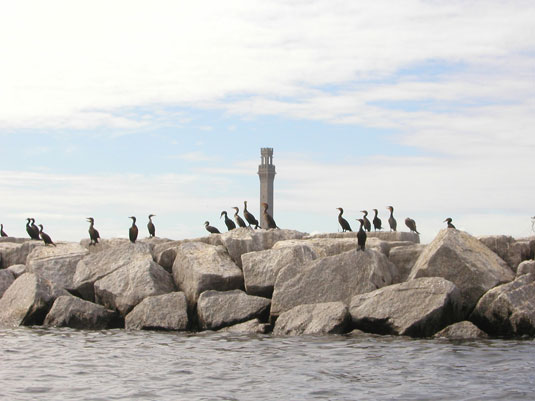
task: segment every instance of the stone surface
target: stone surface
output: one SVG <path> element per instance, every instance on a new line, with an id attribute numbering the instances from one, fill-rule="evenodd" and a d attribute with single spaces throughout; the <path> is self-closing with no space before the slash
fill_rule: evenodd
<path id="1" fill-rule="evenodd" d="M 26 269 L 29 273 L 34 273 L 54 283 L 63 288 L 72 288 L 73 284 L 73 279 L 78 262 L 84 257 L 88 255 L 88 251 L 80 245 L 76 243 L 58 243 L 56 247 L 43 245 L 34 248 L 27 258 Z"/>
<path id="2" fill-rule="evenodd" d="M 524 260 L 533 258 L 533 253 L 535 249 L 535 238 L 519 240 L 515 240 L 512 236 L 498 235 L 492 236 L 483 236 L 478 239 L 504 260 L 515 273 L 519 264 Z"/>
<path id="3" fill-rule="evenodd" d="M 19 278 L 18 277 L 26 272 L 27 272 L 26 266 L 22 264 L 18 264 L 16 265 L 12 265 L 6 269 L 10 271 L 14 274 L 15 278 Z"/>
<path id="4" fill-rule="evenodd" d="M 368 239 L 372 238 L 376 238 L 380 240 L 388 242 L 399 241 L 408 241 L 414 243 L 420 243 L 420 238 L 416 233 L 408 232 L 403 232 L 399 231 L 395 232 L 383 231 L 374 231 L 370 232 L 367 232 Z M 312 238 L 356 238 L 357 231 L 352 232 L 323 233 L 322 233 L 304 237 L 305 239 Z"/>
<path id="5" fill-rule="evenodd" d="M 273 332 L 276 335 L 296 335 L 319 334 L 339 334 L 347 331 L 350 320 L 347 306 L 341 302 L 330 302 L 328 303 L 300 305 L 280 314 L 275 324 Z"/>
<path id="6" fill-rule="evenodd" d="M 412 269 L 417 260 L 427 245 L 418 244 L 414 244 L 409 246 L 397 246 L 390 249 L 388 257 L 391 262 L 398 268 L 399 276 L 395 282 L 402 282 L 406 281 L 411 272 Z"/>
<path id="7" fill-rule="evenodd" d="M 6 268 L 13 265 L 20 264 L 26 264 L 27 257 L 31 253 L 34 248 L 43 246 L 43 242 L 35 240 L 27 240 L 23 243 L 15 242 L 6 242 L 0 243 L 0 267 Z"/>
<path id="8" fill-rule="evenodd" d="M 243 288 L 243 274 L 240 268 L 235 264 L 227 253 L 224 247 L 220 246 L 211 245 L 199 242 L 186 242 L 176 248 L 177 256 L 173 265 L 173 276 L 176 284 L 180 290 L 184 291 L 188 303 L 188 307 L 194 309 L 198 298 L 201 293 L 207 290 L 216 290 L 223 291 Z"/>
<path id="9" fill-rule="evenodd" d="M 29 240 L 29 238 L 25 238 L 9 237 L 0 237 L 0 244 L 3 243 L 14 243 L 21 244 Z"/>
<path id="10" fill-rule="evenodd" d="M 491 335 L 502 335 L 506 336 L 515 335 L 535 335 L 535 274 L 526 274 L 517 278 L 512 282 L 501 285 L 490 290 L 480 299 L 470 317 L 471 321 Z"/>
<path id="11" fill-rule="evenodd" d="M 396 267 L 380 252 L 369 249 L 363 252 L 354 250 L 336 255 L 315 260 L 303 266 L 289 266 L 280 271 L 275 283 L 272 302 L 271 313 L 273 319 L 282 313 L 298 305 L 340 301 L 348 304 L 354 295 L 372 291 L 390 284 L 397 273 Z"/>
<path id="12" fill-rule="evenodd" d="M 474 237 L 465 232 L 454 229 L 443 229 L 431 243 L 424 250 L 416 262 L 409 276 L 409 280 L 422 277 L 442 277 L 454 283 L 461 292 L 463 303 L 463 309 L 467 312 L 471 311 L 481 296 L 488 290 L 499 284 L 511 281 L 514 277 L 513 272 L 502 259 Z"/>
<path id="13" fill-rule="evenodd" d="M 125 317 L 125 329 L 166 330 L 182 331 L 187 329 L 189 323 L 187 309 L 186 299 L 183 292 L 171 292 L 171 293 L 155 296 L 151 296 L 144 299 Z"/>
<path id="14" fill-rule="evenodd" d="M 197 308 L 197 313 L 199 321 L 199 326 L 203 329 L 216 330 L 223 327 L 232 325 L 263 316 L 268 314 L 270 304 L 270 300 L 266 298 L 248 295 L 244 292 L 240 290 L 224 291 L 216 291 L 210 290 L 202 293 L 198 299 Z"/>
<path id="15" fill-rule="evenodd" d="M 219 332 L 224 332 L 240 334 L 264 334 L 268 332 L 270 326 L 266 323 L 262 323 L 257 319 L 253 319 L 248 321 L 230 326 L 224 328 L 219 330 Z"/>
<path id="16" fill-rule="evenodd" d="M 119 311 L 122 316 L 126 316 L 135 306 L 145 298 L 151 296 L 165 294 L 175 291 L 175 286 L 171 275 L 160 266 L 153 261 L 151 256 L 139 255 L 139 258 L 131 259 L 129 264 L 118 269 L 100 279 L 94 283 L 95 295 L 95 301 L 100 304 L 110 309 Z"/>
<path id="17" fill-rule="evenodd" d="M 154 260 L 157 263 L 169 272 L 172 272 L 172 267 L 174 263 L 176 256 L 176 248 L 184 241 L 167 241 L 154 246 L 151 252 Z"/>
<path id="18" fill-rule="evenodd" d="M 43 323 L 46 326 L 63 327 L 67 327 L 79 329 L 83 329 L 96 330 L 105 329 L 111 326 L 116 317 L 116 313 L 101 306 L 70 295 L 65 295 L 57 298 L 54 302 Z"/>
<path id="19" fill-rule="evenodd" d="M 349 309 L 354 327 L 367 332 L 382 334 L 406 335 L 414 337 L 428 337 L 450 324 L 462 319 L 460 290 L 451 282 L 439 277 L 417 279 L 406 282 L 385 287 L 369 293 L 357 295 L 352 298 Z"/>
<path id="20" fill-rule="evenodd" d="M 533 273 L 535 273 L 535 261 L 533 260 L 527 260 L 522 262 L 518 265 L 518 267 L 516 272 L 516 276 L 518 277 L 524 274 Z"/>
<path id="21" fill-rule="evenodd" d="M 437 333 L 432 337 L 437 338 L 444 338 L 456 340 L 471 339 L 475 339 L 488 338 L 487 334 L 472 323 L 468 321 L 463 321 L 448 326 Z"/>
<path id="22" fill-rule="evenodd" d="M 10 270 L 6 269 L 1 269 L 0 272 L 0 299 L 4 293 L 15 280 L 15 276 Z"/>

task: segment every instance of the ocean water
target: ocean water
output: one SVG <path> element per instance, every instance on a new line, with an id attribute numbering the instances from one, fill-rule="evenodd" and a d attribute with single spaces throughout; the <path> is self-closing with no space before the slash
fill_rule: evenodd
<path id="1" fill-rule="evenodd" d="M 43 328 L 0 329 L 0 400 L 358 400 L 535 400 L 535 340 L 481 340 L 475 341 L 419 340 L 389 336 L 338 336 L 276 337 L 269 335 L 240 335 L 214 332 L 200 333 L 187 333 L 115 330 L 95 331 Z"/>

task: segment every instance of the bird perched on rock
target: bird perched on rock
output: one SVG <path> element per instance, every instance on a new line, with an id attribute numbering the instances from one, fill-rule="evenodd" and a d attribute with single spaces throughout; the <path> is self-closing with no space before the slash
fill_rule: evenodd
<path id="1" fill-rule="evenodd" d="M 31 239 L 40 240 L 39 229 L 34 223 L 35 223 L 35 219 L 31 218 L 27 218 L 26 229 L 27 232 Z"/>
<path id="2" fill-rule="evenodd" d="M 415 220 L 412 219 L 407 217 L 405 220 L 405 221 L 406 226 L 411 230 L 409 231 L 414 232 L 419 235 L 420 233 L 417 231 L 416 226 Z"/>
<path id="3" fill-rule="evenodd" d="M 394 208 L 392 206 L 388 206 L 387 208 L 390 212 L 390 215 L 388 220 L 391 232 L 392 231 L 396 231 L 397 226 L 397 222 L 393 215 Z"/>
<path id="4" fill-rule="evenodd" d="M 364 229 L 369 232 L 371 231 L 371 223 L 367 217 L 368 213 L 366 210 L 365 210 L 360 211 L 364 214 L 363 218 L 364 224 Z"/>
<path id="5" fill-rule="evenodd" d="M 132 216 L 128 217 L 131 219 L 132 219 L 132 225 L 129 229 L 129 238 L 132 243 L 135 243 L 137 239 L 138 233 L 138 228 L 135 223 L 136 223 L 136 217 Z"/>
<path id="6" fill-rule="evenodd" d="M 357 251 L 359 250 L 359 249 L 363 251 L 365 250 L 365 245 L 367 237 L 367 235 L 364 229 L 363 230 L 364 224 L 364 220 L 362 219 L 358 219 L 356 220 L 360 222 L 359 232 L 358 230 L 357 237 L 358 246 Z"/>
<path id="7" fill-rule="evenodd" d="M 378 210 L 376 209 L 372 209 L 374 212 L 374 217 L 372 221 L 373 223 L 374 229 L 375 231 L 383 229 L 382 228 L 382 222 L 380 218 L 378 218 Z"/>
<path id="8" fill-rule="evenodd" d="M 239 211 L 239 208 L 237 207 L 233 207 L 233 208 L 235 211 L 234 218 L 238 226 L 243 228 L 247 226 L 243 219 L 238 215 Z"/>
<path id="9" fill-rule="evenodd" d="M 212 234 L 219 234 L 220 232 L 217 228 L 209 225 L 209 221 L 205 221 L 204 225 L 205 225 L 206 230 Z"/>
<path id="10" fill-rule="evenodd" d="M 342 228 L 343 232 L 348 231 L 352 231 L 350 226 L 347 220 L 344 218 L 342 216 L 344 212 L 343 208 L 339 207 L 336 209 L 339 210 L 338 221 L 340 225 Z"/>
<path id="11" fill-rule="evenodd" d="M 3 228 L 3 224 L 0 224 L 0 236 L 3 237 L 8 237 L 8 236 L 5 232 Z"/>
<path id="12" fill-rule="evenodd" d="M 449 228 L 456 229 L 456 228 L 452 223 L 452 218 L 447 218 L 443 221 L 446 222 L 447 222 L 447 228 Z"/>
<path id="13" fill-rule="evenodd" d="M 264 208 L 263 210 L 263 214 L 264 220 L 265 221 L 267 225 L 267 229 L 277 229 L 279 228 L 276 224 L 273 218 L 268 212 L 269 205 L 265 202 L 262 203 L 262 204 Z"/>
<path id="14" fill-rule="evenodd" d="M 152 221 L 152 217 L 155 217 L 155 215 L 151 214 L 148 217 L 149 221 L 147 225 L 148 230 L 150 238 L 151 237 L 155 237 L 155 227 Z"/>
<path id="15" fill-rule="evenodd" d="M 227 213 L 226 211 L 222 211 L 220 217 L 220 219 L 223 215 L 225 217 L 224 221 L 226 226 L 227 226 L 228 231 L 230 231 L 236 228 L 236 226 L 234 222 L 230 219 L 228 218 Z"/>
<path id="16" fill-rule="evenodd" d="M 91 241 L 89 245 L 95 245 L 98 243 L 98 239 L 100 238 L 99 232 L 94 228 L 94 218 L 90 217 L 86 220 L 91 223 L 90 224 L 89 230 L 88 230 L 90 238 Z"/>
<path id="17" fill-rule="evenodd" d="M 254 225 L 256 230 L 257 229 L 259 228 L 259 223 L 252 213 L 250 213 L 247 209 L 247 201 L 244 201 L 244 208 L 243 213 L 245 218 L 251 227 L 251 225 Z"/>
<path id="18" fill-rule="evenodd" d="M 56 246 L 56 244 L 52 241 L 50 236 L 44 232 L 43 231 L 43 225 L 41 224 L 39 225 L 40 231 L 39 229 L 40 238 L 44 241 L 45 245 L 45 246 L 50 245 Z"/>

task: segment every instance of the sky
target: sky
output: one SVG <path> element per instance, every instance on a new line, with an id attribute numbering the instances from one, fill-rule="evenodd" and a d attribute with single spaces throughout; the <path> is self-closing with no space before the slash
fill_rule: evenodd
<path id="1" fill-rule="evenodd" d="M 259 218 L 259 179 L 260 147 L 273 147 L 276 170 L 274 216 L 278 226 L 313 233 L 339 231 L 336 207 L 344 207 L 344 215 L 356 230 L 363 210 L 378 209 L 385 226 L 391 204 L 400 230 L 408 231 L 403 222 L 407 216 L 415 219 L 423 243 L 431 242 L 450 216 L 456 226 L 477 236 L 500 234 L 522 237 L 533 235 L 531 217 L 535 215 L 534 165 L 535 139 L 535 1 L 421 1 L 301 1 L 90 1 L 22 1 L 4 3 L 0 19 L 0 221 L 9 235 L 25 237 L 25 218 L 34 216 L 54 240 L 77 241 L 88 236 L 86 217 L 92 216 L 103 238 L 126 237 L 134 214 L 144 237 L 148 213 L 153 214 L 158 236 L 178 239 L 205 236 L 204 220 L 224 230 L 220 213 L 248 200 L 250 211 Z"/>

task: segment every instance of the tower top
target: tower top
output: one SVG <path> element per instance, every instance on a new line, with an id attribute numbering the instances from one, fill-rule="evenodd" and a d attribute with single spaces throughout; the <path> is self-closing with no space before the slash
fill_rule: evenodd
<path id="1" fill-rule="evenodd" d="M 265 166 L 266 165 L 273 165 L 273 148 L 261 148 L 261 165 Z"/>

